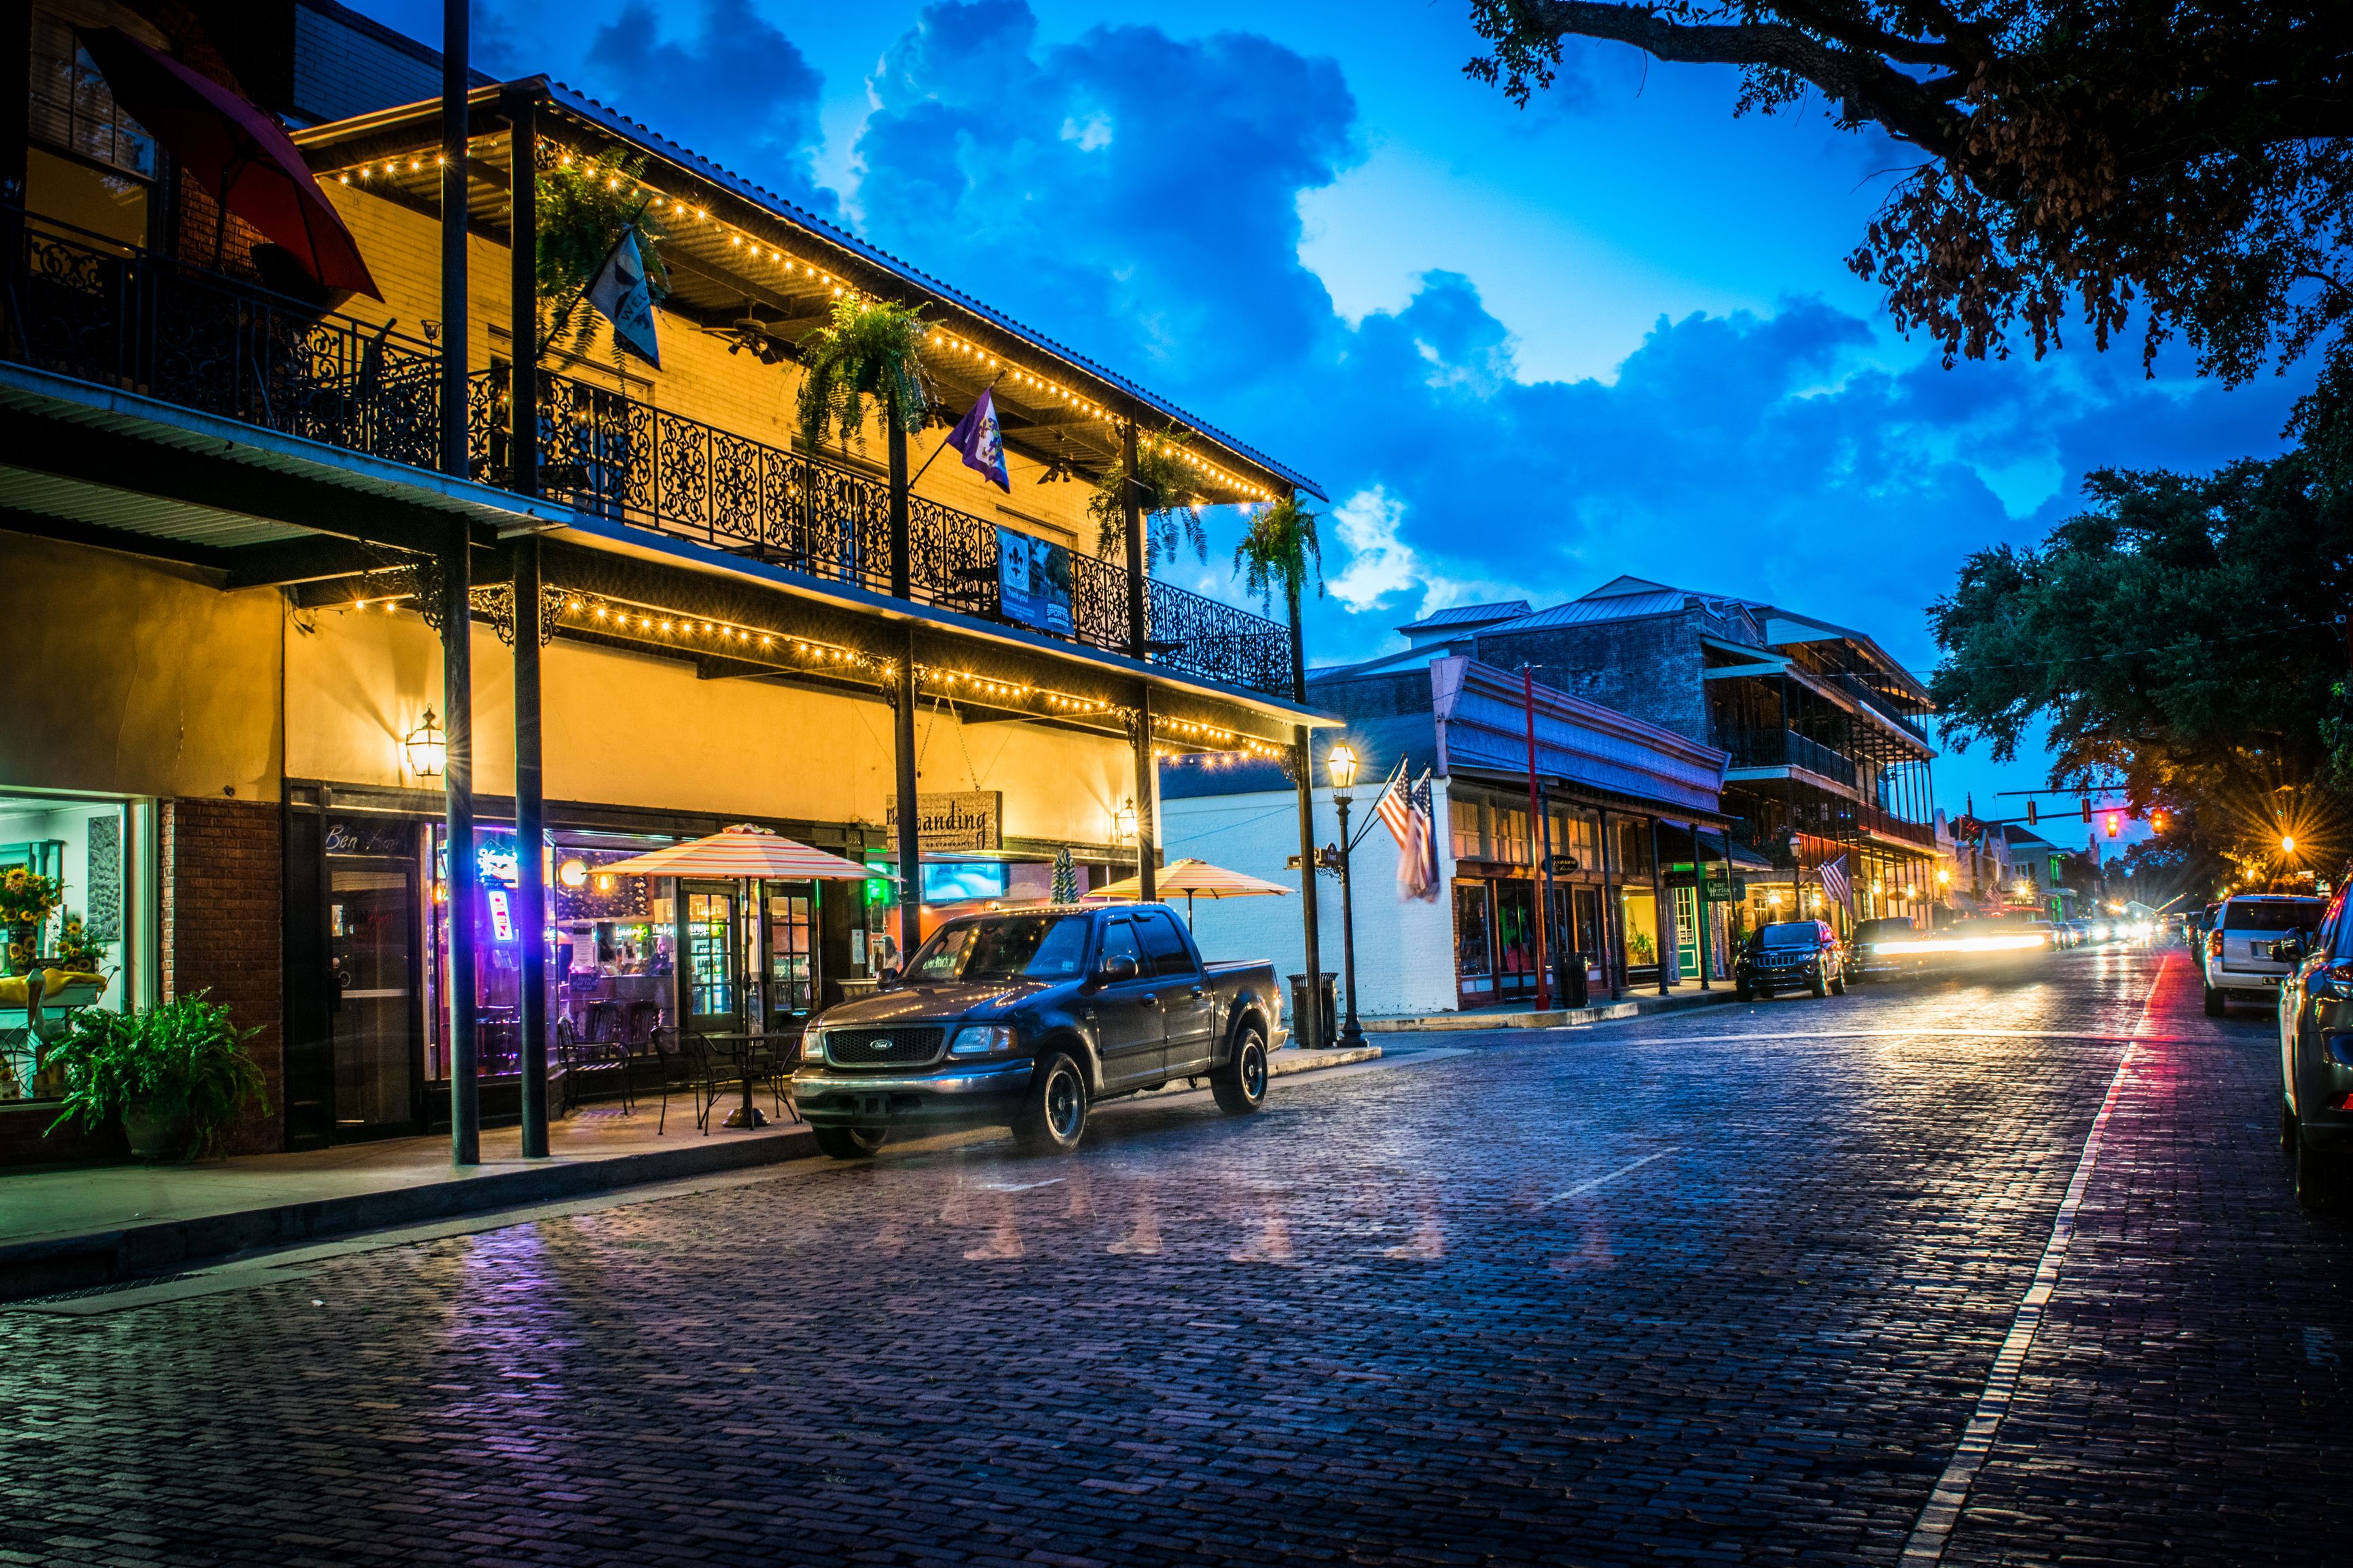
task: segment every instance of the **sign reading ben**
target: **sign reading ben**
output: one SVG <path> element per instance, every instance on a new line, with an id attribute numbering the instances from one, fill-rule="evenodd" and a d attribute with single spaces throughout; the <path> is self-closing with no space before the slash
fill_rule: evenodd
<path id="1" fill-rule="evenodd" d="M 1072 576 L 1069 548 L 1001 526 L 997 529 L 999 551 L 999 610 L 1007 619 L 1056 635 L 1073 636 Z"/>
<path id="2" fill-rule="evenodd" d="M 994 851 L 1002 848 L 1001 816 L 1001 791 L 921 794 L 918 798 L 920 844 L 924 851 Z M 886 831 L 895 837 L 898 826 L 896 801 L 886 804 Z"/>

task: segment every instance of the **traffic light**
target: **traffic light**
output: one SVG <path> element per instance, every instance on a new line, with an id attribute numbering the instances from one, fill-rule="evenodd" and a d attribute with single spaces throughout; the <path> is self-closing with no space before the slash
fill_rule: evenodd
<path id="1" fill-rule="evenodd" d="M 2087 824 L 2093 821 L 2093 804 L 2087 795 L 2081 800 L 2081 806 L 2083 820 Z"/>
<path id="2" fill-rule="evenodd" d="M 2119 814 L 2110 810 L 2105 816 L 2105 825 L 2106 837 L 2115 838 L 2119 836 L 2120 821 Z"/>
<path id="3" fill-rule="evenodd" d="M 2160 809 L 2152 811 L 2150 815 L 2150 823 L 2153 831 L 2160 834 L 2164 831 L 2166 824 L 2164 812 Z"/>
<path id="4" fill-rule="evenodd" d="M 2038 825 L 2037 803 L 2031 797 L 2027 802 L 2026 816 L 2027 824 L 2031 827 Z"/>

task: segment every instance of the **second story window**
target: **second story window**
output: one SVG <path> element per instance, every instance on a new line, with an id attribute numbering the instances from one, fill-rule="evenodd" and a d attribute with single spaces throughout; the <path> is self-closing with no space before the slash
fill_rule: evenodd
<path id="1" fill-rule="evenodd" d="M 70 21 L 37 7 L 32 14 L 31 66 L 28 132 L 38 142 L 142 180 L 156 175 L 156 147 L 152 138 L 117 104 L 102 76 L 78 44 Z"/>

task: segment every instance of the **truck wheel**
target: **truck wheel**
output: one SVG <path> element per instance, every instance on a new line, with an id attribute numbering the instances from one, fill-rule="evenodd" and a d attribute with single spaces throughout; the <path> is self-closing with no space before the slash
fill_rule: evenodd
<path id="1" fill-rule="evenodd" d="M 1842 974 L 1830 982 L 1830 989 L 1832 994 L 1844 995 L 1847 990 L 1847 980 Z"/>
<path id="2" fill-rule="evenodd" d="M 1744 982 L 1736 984 L 1735 994 L 1736 1002 L 1746 1003 L 1752 999 L 1753 992 L 1752 987 Z"/>
<path id="3" fill-rule="evenodd" d="M 2210 984 L 2204 986 L 2203 1000 L 2203 1009 L 2205 1016 L 2220 1018 L 2227 1015 L 2227 994 Z"/>
<path id="4" fill-rule="evenodd" d="M 1229 1061 L 1212 1069 L 1209 1077 L 1214 1100 L 1220 1110 L 1230 1114 L 1248 1114 L 1263 1107 L 1269 1084 L 1268 1058 L 1263 1037 L 1255 1026 L 1246 1026 L 1239 1035 Z"/>
<path id="5" fill-rule="evenodd" d="M 887 1138 L 887 1130 L 880 1127 L 819 1126 L 813 1129 L 815 1140 L 820 1152 L 833 1158 L 845 1161 L 870 1158 L 879 1152 Z"/>
<path id="6" fill-rule="evenodd" d="M 1039 1062 L 1011 1125 L 1017 1145 L 1025 1154 L 1074 1153 L 1083 1133 L 1087 1118 L 1087 1096 L 1083 1078 L 1070 1056 L 1057 1052 Z"/>
<path id="7" fill-rule="evenodd" d="M 1828 984 L 1822 976 L 1818 974 L 1810 981 L 1809 988 L 1811 994 L 1818 999 L 1825 997 L 1829 992 Z"/>

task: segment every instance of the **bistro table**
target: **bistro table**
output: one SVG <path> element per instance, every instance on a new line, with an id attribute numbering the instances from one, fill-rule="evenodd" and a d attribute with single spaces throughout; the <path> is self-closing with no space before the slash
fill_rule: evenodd
<path id="1" fill-rule="evenodd" d="M 772 1042 L 783 1043 L 777 1058 L 778 1068 L 790 1067 L 792 1055 L 801 1038 L 800 1029 L 741 1031 L 693 1032 L 693 1037 L 707 1046 L 723 1048 L 733 1059 L 743 1082 L 742 1104 L 720 1123 L 726 1128 L 756 1129 L 767 1124 L 768 1118 L 753 1103 L 753 1068 L 754 1056 L 760 1047 Z"/>

